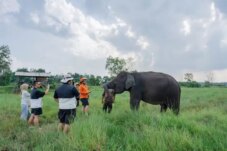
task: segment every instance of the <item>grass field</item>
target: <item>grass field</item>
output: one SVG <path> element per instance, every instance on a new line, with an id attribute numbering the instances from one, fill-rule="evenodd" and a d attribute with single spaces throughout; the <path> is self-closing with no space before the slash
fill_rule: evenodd
<path id="1" fill-rule="evenodd" d="M 112 114 L 105 114 L 102 112 L 101 97 L 102 89 L 98 87 L 92 87 L 93 90 L 90 99 L 90 116 L 83 115 L 81 111 L 81 105 L 77 109 L 77 119 L 71 126 L 71 130 L 69 134 L 65 135 L 57 131 L 57 127 L 58 121 L 57 117 L 58 107 L 52 98 L 53 92 L 43 98 L 43 109 L 44 113 L 41 119 L 42 125 L 42 129 L 32 128 L 28 128 L 27 123 L 20 121 L 20 96 L 13 94 L 0 94 L 0 150 L 19 151 L 47 151 L 51 150 L 56 151 L 70 151 L 74 150 L 85 151 L 129 151 L 133 150 L 138 151 L 180 151 L 199 150 L 222 151 L 227 150 L 227 88 L 182 88 L 180 116 L 176 116 L 169 110 L 165 113 L 159 113 L 160 107 L 148 104 L 141 103 L 139 112 L 132 112 L 129 108 L 129 98 L 128 93 L 117 95 Z"/>

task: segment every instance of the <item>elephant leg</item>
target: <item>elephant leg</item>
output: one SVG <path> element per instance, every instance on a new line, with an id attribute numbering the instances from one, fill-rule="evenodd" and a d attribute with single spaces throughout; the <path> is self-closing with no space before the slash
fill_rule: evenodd
<path id="1" fill-rule="evenodd" d="M 139 108 L 140 103 L 140 99 L 139 99 L 134 98 L 130 99 L 130 106 L 132 110 L 138 110 Z"/>
<path id="2" fill-rule="evenodd" d="M 130 106 L 132 110 L 138 110 L 139 108 L 141 97 L 140 91 L 139 93 L 137 89 L 137 91 L 132 89 L 130 93 Z"/>
<path id="3" fill-rule="evenodd" d="M 166 112 L 167 108 L 167 106 L 168 105 L 164 104 L 159 105 L 161 106 L 160 112 Z"/>
<path id="4" fill-rule="evenodd" d="M 172 109 L 174 113 L 174 114 L 178 115 L 179 114 L 180 106 L 180 101 L 177 100 L 174 104 L 172 108 Z"/>

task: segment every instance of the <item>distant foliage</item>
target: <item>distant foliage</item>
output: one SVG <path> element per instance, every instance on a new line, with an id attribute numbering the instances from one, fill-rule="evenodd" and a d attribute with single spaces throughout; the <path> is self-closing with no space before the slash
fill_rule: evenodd
<path id="1" fill-rule="evenodd" d="M 2 75 L 0 77 L 0 86 L 5 86 L 10 84 L 12 77 L 13 73 L 9 70 L 5 70 L 7 71 L 4 71 Z"/>
<path id="2" fill-rule="evenodd" d="M 19 68 L 15 71 L 18 72 L 28 72 L 30 71 L 26 68 Z"/>
<path id="3" fill-rule="evenodd" d="M 191 73 L 185 73 L 184 78 L 187 82 L 192 82 L 193 80 L 193 74 Z"/>
<path id="4" fill-rule="evenodd" d="M 10 69 L 11 60 L 10 55 L 10 50 L 8 46 L 1 46 L 0 49 L 0 84 L 1 86 L 8 85 L 10 83 L 11 79 L 11 75 L 12 73 Z"/>
<path id="5" fill-rule="evenodd" d="M 43 73 L 47 72 L 45 70 L 45 69 L 40 68 L 38 69 L 30 69 L 30 72 Z"/>
<path id="6" fill-rule="evenodd" d="M 214 81 L 214 77 L 215 77 L 213 72 L 209 72 L 207 75 L 207 82 L 212 83 Z"/>
<path id="7" fill-rule="evenodd" d="M 105 69 L 107 69 L 109 74 L 110 74 L 111 77 L 114 77 L 122 71 L 126 71 L 128 70 L 127 68 L 127 64 L 125 59 L 117 57 L 115 58 L 111 56 L 109 56 L 106 61 L 106 64 Z"/>
<path id="8" fill-rule="evenodd" d="M 102 76 L 97 76 L 90 74 L 91 75 L 86 74 L 84 75 L 76 73 L 67 73 L 73 77 L 74 84 L 75 83 L 79 83 L 81 77 L 83 77 L 87 78 L 87 82 L 89 86 L 99 86 L 108 81 L 110 81 L 110 78 L 108 76 L 100 77 Z M 63 77 L 63 75 L 54 75 L 48 78 L 50 79 L 48 81 L 51 86 L 51 88 L 55 88 L 59 85 L 61 80 Z"/>
<path id="9" fill-rule="evenodd" d="M 208 82 L 210 81 L 205 81 L 204 83 L 204 87 L 208 87 L 212 86 L 212 83 Z"/>
<path id="10" fill-rule="evenodd" d="M 201 87 L 201 84 L 195 81 L 191 81 L 189 82 L 179 82 L 180 86 L 186 87 L 190 87 L 195 88 Z"/>
<path id="11" fill-rule="evenodd" d="M 8 46 L 1 46 L 0 49 L 0 73 L 3 73 L 5 71 L 10 70 L 11 59 L 10 56 L 10 50 Z"/>

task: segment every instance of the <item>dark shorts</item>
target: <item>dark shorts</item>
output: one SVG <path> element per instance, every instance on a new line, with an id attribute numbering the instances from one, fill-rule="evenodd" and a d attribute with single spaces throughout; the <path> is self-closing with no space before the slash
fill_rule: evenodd
<path id="1" fill-rule="evenodd" d="M 37 115 L 41 115 L 42 113 L 42 108 L 31 108 L 31 114 Z"/>
<path id="2" fill-rule="evenodd" d="M 60 109 L 59 108 L 58 117 L 60 121 L 60 123 L 69 124 L 71 124 L 74 120 L 76 116 L 76 109 Z"/>
<path id="3" fill-rule="evenodd" d="M 87 98 L 82 98 L 81 101 L 83 106 L 86 107 L 84 106 L 89 106 L 89 103 Z"/>

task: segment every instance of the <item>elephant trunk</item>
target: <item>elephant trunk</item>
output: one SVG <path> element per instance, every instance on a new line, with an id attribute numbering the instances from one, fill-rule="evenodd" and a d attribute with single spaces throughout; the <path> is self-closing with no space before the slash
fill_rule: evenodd
<path id="1" fill-rule="evenodd" d="M 104 84 L 103 87 L 105 92 L 109 91 L 108 90 L 108 88 L 107 84 Z"/>

